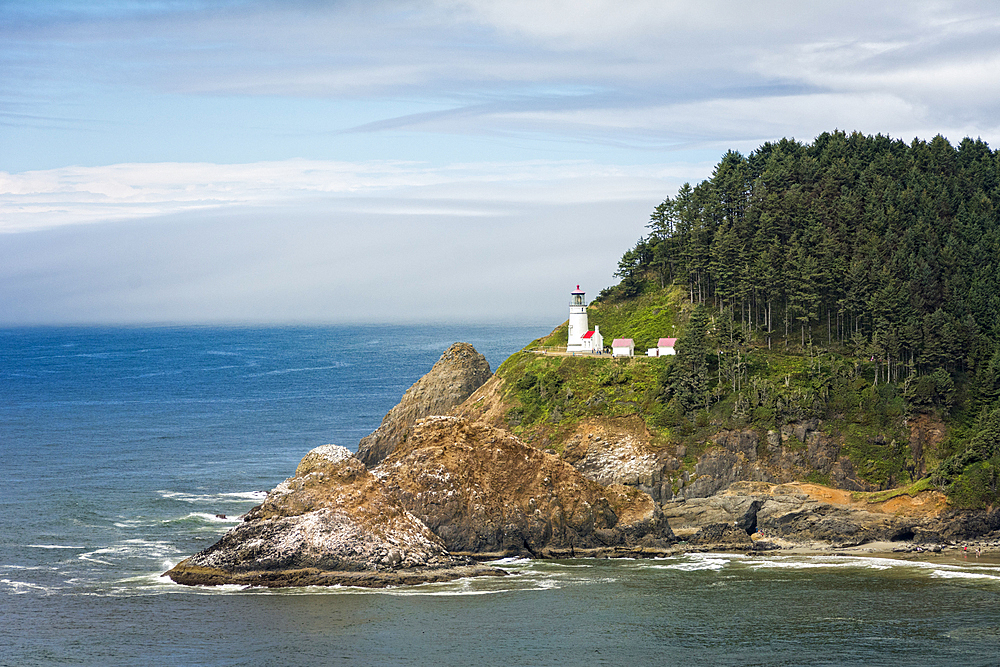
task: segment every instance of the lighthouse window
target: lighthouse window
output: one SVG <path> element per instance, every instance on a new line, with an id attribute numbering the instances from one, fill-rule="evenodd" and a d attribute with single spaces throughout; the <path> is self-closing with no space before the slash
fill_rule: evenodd
<path id="1" fill-rule="evenodd" d="M 574 298 L 574 304 L 577 305 L 582 305 L 583 301 L 583 297 L 580 295 L 575 295 Z"/>

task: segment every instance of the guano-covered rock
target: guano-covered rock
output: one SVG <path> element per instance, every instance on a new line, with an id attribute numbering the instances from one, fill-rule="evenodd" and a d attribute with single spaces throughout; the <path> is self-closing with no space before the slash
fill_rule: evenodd
<path id="1" fill-rule="evenodd" d="M 177 583 L 197 585 L 235 584 L 261 586 L 349 585 L 377 587 L 438 581 L 503 572 L 451 556 L 440 539 L 412 514 L 345 448 L 328 445 L 311 450 L 302 460 L 294 477 L 287 479 L 270 492 L 262 504 L 252 509 L 239 524 L 212 546 L 176 565 L 165 574 Z"/>

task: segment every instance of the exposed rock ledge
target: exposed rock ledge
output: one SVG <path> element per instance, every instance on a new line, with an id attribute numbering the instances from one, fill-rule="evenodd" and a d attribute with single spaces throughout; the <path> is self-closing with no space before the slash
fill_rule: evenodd
<path id="1" fill-rule="evenodd" d="M 1000 509 L 989 512 L 961 512 L 948 509 L 946 499 L 939 491 L 925 491 L 915 497 L 901 496 L 882 503 L 871 504 L 853 499 L 850 492 L 804 483 L 773 484 L 760 482 L 737 482 L 712 497 L 678 500 L 663 504 L 663 510 L 677 536 L 692 545 L 710 544 L 715 548 L 738 549 L 800 545 L 823 547 L 849 547 L 875 542 L 892 542 L 947 543 L 974 538 L 1000 529 Z"/>
<path id="2" fill-rule="evenodd" d="M 193 585 L 231 584 L 265 586 L 347 585 L 377 587 L 450 580 L 461 577 L 505 574 L 498 570 L 449 554 L 441 540 L 407 510 L 346 448 L 328 445 L 311 450 L 301 461 L 294 477 L 286 480 L 269 493 L 263 503 L 249 511 L 242 523 L 229 531 L 215 544 L 164 573 L 177 583 Z"/>

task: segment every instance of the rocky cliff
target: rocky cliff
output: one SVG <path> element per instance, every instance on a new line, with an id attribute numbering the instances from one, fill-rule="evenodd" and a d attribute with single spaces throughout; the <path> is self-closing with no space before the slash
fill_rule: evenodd
<path id="1" fill-rule="evenodd" d="M 328 444 L 306 454 L 293 476 L 282 483 L 214 545 L 174 566 L 166 575 L 181 584 L 282 586 L 331 585 L 385 586 L 447 580 L 459 577 L 504 574 L 470 560 L 506 555 L 551 556 L 640 554 L 661 551 L 676 541 L 661 510 L 648 494 L 619 484 L 604 485 L 588 479 L 567 462 L 532 447 L 501 429 L 455 417 L 435 416 L 420 420 L 417 415 L 444 411 L 483 383 L 490 371 L 484 359 L 467 344 L 457 344 L 448 349 L 433 370 L 414 385 L 365 444 L 368 461 L 386 457 L 373 471 L 344 448 Z"/>
<path id="2" fill-rule="evenodd" d="M 799 420 L 776 429 L 718 429 L 700 441 L 666 439 L 651 431 L 639 408 L 622 404 L 609 413 L 566 419 L 566 413 L 589 411 L 595 394 L 608 391 L 606 377 L 620 363 L 610 359 L 586 360 L 593 369 L 583 367 L 584 360 L 549 361 L 555 375 L 546 376 L 546 392 L 558 409 L 526 430 L 509 417 L 522 409 L 521 372 L 503 368 L 453 412 L 472 422 L 487 423 L 503 431 L 522 434 L 526 442 L 572 466 L 584 477 L 602 485 L 629 488 L 646 493 L 668 518 L 677 537 L 703 545 L 712 544 L 720 548 L 747 548 L 752 545 L 748 532 L 741 527 L 751 515 L 787 543 L 815 542 L 830 545 L 849 545 L 877 541 L 951 542 L 991 535 L 1000 528 L 1000 510 L 955 511 L 945 496 L 928 485 L 925 490 L 899 495 L 889 504 L 867 502 L 865 493 L 881 489 L 863 478 L 848 455 L 844 435 L 820 419 Z M 925 452 L 939 446 L 945 426 L 928 415 L 919 415 L 909 424 L 909 438 L 897 445 L 910 451 L 914 476 L 925 474 Z M 538 364 L 526 363 L 518 362 L 537 377 L 544 375 Z M 804 484 L 805 480 L 824 480 L 826 485 Z"/>
<path id="3" fill-rule="evenodd" d="M 466 576 L 499 575 L 503 572 L 450 555 L 441 540 L 413 515 L 345 448 L 327 444 L 311 451 L 302 460 L 294 476 L 280 484 L 217 543 L 178 564 L 165 574 L 177 583 L 193 585 L 235 584 L 261 586 L 349 585 L 375 587 L 449 580 Z"/>
<path id="4" fill-rule="evenodd" d="M 602 484 L 624 484 L 641 490 L 660 503 L 677 498 L 710 497 L 736 482 L 766 482 L 778 484 L 814 478 L 828 480 L 831 486 L 851 491 L 872 491 L 878 488 L 861 477 L 844 451 L 844 438 L 829 429 L 820 419 L 803 420 L 766 431 L 748 428 L 718 430 L 696 443 L 677 444 L 652 432 L 640 411 L 633 407 L 620 414 L 590 416 L 578 419 L 557 420 L 557 413 L 540 428 L 536 426 L 523 436 L 530 444 L 557 454 L 580 471 L 587 478 Z M 481 421 L 511 432 L 520 430 L 505 417 L 518 409 L 518 398 L 512 388 L 518 378 L 495 375 L 453 412 L 471 421 Z M 923 416 L 912 423 L 910 444 L 917 467 L 922 466 L 922 447 L 929 439 L 928 433 L 940 440 L 941 426 Z M 573 401 L 584 403 L 592 399 L 581 392 L 571 397 Z M 610 367 L 619 362 L 604 358 L 596 362 Z M 596 373 L 605 372 L 598 366 Z"/>
<path id="5" fill-rule="evenodd" d="M 488 380 L 492 374 L 488 361 L 469 344 L 458 342 L 449 347 L 430 371 L 410 387 L 404 394 L 399 404 L 392 408 L 376 431 L 360 440 L 357 457 L 369 467 L 373 467 L 396 449 L 410 434 L 416 421 L 426 416 L 447 414 L 461 403 Z"/>
<path id="6" fill-rule="evenodd" d="M 457 417 L 432 417 L 419 422 L 409 439 L 373 471 L 406 508 L 435 532 L 453 554 L 549 556 L 581 555 L 587 553 L 625 554 L 666 547 L 675 541 L 667 522 L 650 496 L 638 490 L 618 484 L 603 485 L 588 479 L 568 463 L 526 444 L 503 430 Z"/>

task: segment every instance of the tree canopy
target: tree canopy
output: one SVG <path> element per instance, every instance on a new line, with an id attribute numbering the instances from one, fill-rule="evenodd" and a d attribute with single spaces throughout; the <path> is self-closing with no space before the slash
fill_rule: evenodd
<path id="1" fill-rule="evenodd" d="M 961 456 L 940 469 L 945 483 L 973 464 L 993 470 L 999 446 L 984 443 L 994 432 L 1000 393 L 1000 155 L 981 140 L 965 138 L 956 148 L 941 136 L 907 143 L 894 138 L 840 132 L 824 133 L 808 144 L 789 139 L 764 144 L 747 156 L 729 150 L 708 179 L 693 186 L 687 183 L 653 210 L 646 235 L 622 257 L 617 274 L 622 282 L 602 295 L 603 299 L 628 298 L 647 290 L 681 285 L 691 303 L 710 309 L 730 323 L 729 342 L 736 341 L 731 328 L 739 329 L 743 340 L 769 349 L 774 343 L 802 354 L 834 349 L 864 362 L 873 370 L 873 387 L 886 384 L 899 390 L 881 396 L 888 407 L 897 397 L 907 405 L 898 415 L 901 420 L 912 410 L 938 410 L 941 414 L 964 415 L 968 433 Z M 698 357 L 678 352 L 689 372 L 674 369 L 665 381 L 666 397 L 690 410 L 701 403 L 708 374 L 715 371 L 721 388 L 725 375 L 732 390 L 742 386 L 742 360 L 727 363 L 723 343 L 718 343 L 716 367 L 705 369 Z M 755 410 L 750 395 L 760 383 L 749 382 L 736 396 L 735 409 Z M 696 311 L 697 336 L 705 327 L 703 311 Z M 715 388 L 715 398 L 720 401 L 725 391 Z M 829 378 L 815 386 L 831 387 Z"/>
<path id="2" fill-rule="evenodd" d="M 887 378 L 898 380 L 907 364 L 923 371 L 975 369 L 990 362 L 1000 331 L 1000 156 L 979 140 L 966 139 L 955 149 L 942 136 L 909 144 L 886 137 L 837 132 L 820 135 L 811 145 L 786 139 L 764 145 L 746 157 L 732 151 L 725 154 L 710 178 L 693 187 L 687 183 L 653 210 L 646 235 L 618 263 L 623 297 L 635 292 L 651 273 L 661 285 L 683 283 L 692 302 L 731 309 L 743 325 L 765 334 L 798 332 L 800 345 L 842 342 L 860 334 L 869 342 L 872 354 L 886 365 Z"/>

